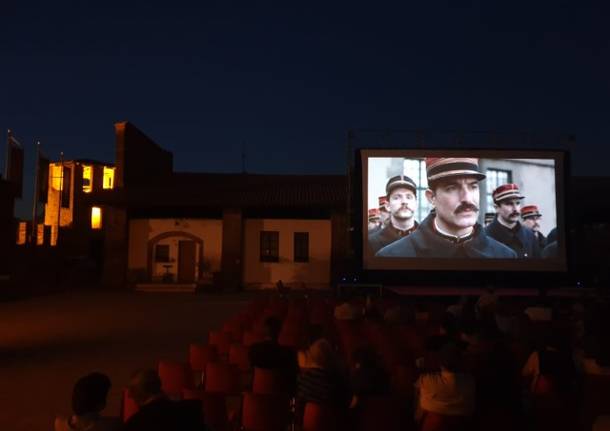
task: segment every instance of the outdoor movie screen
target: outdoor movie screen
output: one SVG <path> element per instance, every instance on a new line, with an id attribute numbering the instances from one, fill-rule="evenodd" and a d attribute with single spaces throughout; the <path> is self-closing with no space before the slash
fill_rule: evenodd
<path id="1" fill-rule="evenodd" d="M 434 270 L 567 271 L 566 259 L 564 201 L 564 153 L 556 151 L 458 150 L 394 150 L 370 149 L 360 151 L 362 171 L 362 244 L 363 268 L 370 270 Z"/>

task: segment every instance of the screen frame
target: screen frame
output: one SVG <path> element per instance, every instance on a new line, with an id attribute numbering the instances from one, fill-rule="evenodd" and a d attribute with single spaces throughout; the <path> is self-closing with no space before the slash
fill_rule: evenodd
<path id="1" fill-rule="evenodd" d="M 504 274 L 521 272 L 526 273 L 559 273 L 564 274 L 569 271 L 569 243 L 568 232 L 566 184 L 568 176 L 568 152 L 564 150 L 548 149 L 543 150 L 507 149 L 447 149 L 435 148 L 431 149 L 411 148 L 364 148 L 356 150 L 355 183 L 353 201 L 353 209 L 356 216 L 354 220 L 354 245 L 361 265 L 364 272 L 382 271 L 387 272 L 415 271 L 424 272 L 449 272 L 456 273 L 473 272 L 482 273 L 496 272 Z M 551 159 L 555 161 L 555 190 L 558 236 L 564 240 L 560 242 L 559 257 L 552 259 L 518 259 L 494 259 L 386 258 L 371 256 L 367 245 L 368 227 L 367 203 L 368 199 L 368 159 L 372 157 L 391 157 L 412 158 L 435 157 L 474 157 L 488 159 Z"/>

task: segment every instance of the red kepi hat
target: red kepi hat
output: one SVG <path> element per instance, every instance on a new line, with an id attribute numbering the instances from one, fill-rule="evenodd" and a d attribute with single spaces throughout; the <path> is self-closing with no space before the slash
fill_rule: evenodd
<path id="1" fill-rule="evenodd" d="M 379 209 L 377 208 L 373 208 L 368 210 L 368 217 L 369 221 L 374 221 L 377 219 L 379 219 L 380 213 Z"/>
<path id="2" fill-rule="evenodd" d="M 538 206 L 536 205 L 526 205 L 528 206 L 523 206 L 521 210 L 521 216 L 524 220 L 525 219 L 533 217 L 541 217 L 542 215 L 539 211 Z"/>
<path id="3" fill-rule="evenodd" d="M 486 175 L 479 171 L 478 158 L 454 158 L 425 158 L 427 178 L 429 183 L 445 178 L 460 176 L 470 176 L 475 177 L 478 181 L 485 179 Z"/>
<path id="4" fill-rule="evenodd" d="M 380 211 L 387 212 L 386 206 L 384 206 L 388 203 L 388 199 L 387 196 L 383 195 L 385 196 L 379 196 L 378 199 L 379 205 L 379 209 Z"/>
<path id="5" fill-rule="evenodd" d="M 511 199 L 523 199 L 524 197 L 520 192 L 519 187 L 513 183 L 508 183 L 510 184 L 505 184 L 498 187 L 493 191 L 492 196 L 494 203 L 498 203 L 504 200 Z"/>

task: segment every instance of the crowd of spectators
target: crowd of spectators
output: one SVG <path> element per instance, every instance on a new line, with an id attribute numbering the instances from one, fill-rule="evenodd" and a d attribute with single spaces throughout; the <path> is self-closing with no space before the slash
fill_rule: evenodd
<path id="1" fill-rule="evenodd" d="M 393 415 L 401 418 L 402 429 L 438 430 L 492 429 L 607 430 L 610 411 L 594 399 L 610 392 L 610 341 L 606 333 L 610 325 L 610 306 L 603 297 L 583 297 L 576 301 L 542 296 L 536 299 L 500 297 L 490 289 L 479 297 L 462 297 L 452 304 L 440 300 L 423 302 L 354 298 L 338 302 L 326 299 L 291 302 L 286 300 L 272 311 L 259 304 L 259 315 L 248 324 L 259 327 L 259 339 L 248 346 L 248 359 L 250 368 L 276 371 L 282 378 L 282 392 L 292 398 L 291 421 L 298 429 L 303 422 L 307 404 L 322 406 L 332 412 L 345 429 L 360 429 L 356 421 L 360 414 L 370 408 L 369 399 L 399 400 Z M 207 427 L 201 400 L 172 400 L 164 392 L 157 370 L 138 370 L 128 384 L 128 392 L 139 410 L 125 421 L 101 416 L 110 386 L 110 379 L 102 373 L 92 373 L 78 380 L 74 387 L 72 403 L 73 416 L 56 418 L 55 431 L 80 430 L 203 430 Z M 298 345 L 282 344 L 280 335 L 285 332 L 288 310 L 299 316 L 297 328 L 302 336 Z M 603 383 L 592 391 L 588 382 L 599 377 Z"/>

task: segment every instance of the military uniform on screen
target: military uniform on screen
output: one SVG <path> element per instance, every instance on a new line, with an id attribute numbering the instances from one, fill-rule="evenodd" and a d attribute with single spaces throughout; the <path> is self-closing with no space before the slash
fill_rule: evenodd
<path id="1" fill-rule="evenodd" d="M 488 235 L 512 249 L 516 253 L 518 258 L 537 258 L 541 257 L 541 252 L 539 244 L 534 232 L 530 229 L 521 225 L 518 220 L 514 227 L 510 228 L 502 224 L 498 219 L 498 214 L 496 218 L 485 228 Z M 499 205 L 506 200 L 523 199 L 518 187 L 516 184 L 506 184 L 497 188 L 492 195 L 494 202 Z"/>
<path id="2" fill-rule="evenodd" d="M 432 258 L 473 258 L 477 259 L 500 258 L 511 259 L 516 258 L 515 252 L 506 246 L 487 236 L 483 227 L 478 224 L 474 227 L 472 234 L 466 237 L 457 238 L 444 235 L 434 228 L 434 214 L 430 214 L 422 222 L 414 233 L 381 249 L 376 256 L 383 257 L 409 257 Z"/>
<path id="3" fill-rule="evenodd" d="M 369 233 L 368 243 L 371 254 L 374 255 L 382 248 L 395 241 L 409 235 L 417 229 L 418 224 L 415 220 L 412 227 L 404 230 L 400 229 L 393 225 L 392 220 L 392 213 L 384 224 L 382 228 Z M 391 195 L 396 189 L 401 188 L 409 190 L 416 196 L 417 192 L 417 188 L 415 182 L 407 176 L 403 175 L 399 175 L 389 179 L 386 185 L 386 197 L 379 197 L 380 206 L 379 210 L 388 209 L 384 206 L 388 204 Z"/>
<path id="4" fill-rule="evenodd" d="M 404 231 L 396 228 L 388 221 L 388 224 L 381 229 L 374 232 L 369 238 L 369 246 L 371 250 L 372 254 L 374 254 L 385 246 L 413 233 L 418 227 L 418 223 L 415 223 L 412 228 Z"/>
<path id="5" fill-rule="evenodd" d="M 539 210 L 537 205 L 528 205 L 521 208 L 521 216 L 525 224 L 529 221 L 536 223 L 542 216 Z M 547 240 L 545 236 L 537 229 L 531 227 L 538 242 L 539 250 L 543 250 L 547 244 Z"/>
<path id="6" fill-rule="evenodd" d="M 437 200 L 434 208 L 413 233 L 388 245 L 377 252 L 377 257 L 436 258 L 512 259 L 517 256 L 511 249 L 489 237 L 482 226 L 476 222 L 476 212 L 478 212 L 478 194 L 472 194 L 471 198 L 462 196 L 452 199 Z M 477 158 L 426 158 L 426 173 L 431 192 L 438 194 L 439 187 L 442 183 L 437 182 L 459 183 L 465 180 L 478 182 L 486 178 L 479 168 Z M 459 207 L 465 205 L 471 208 L 467 212 L 474 213 L 470 218 L 469 225 L 465 226 L 467 232 L 460 233 L 456 230 L 450 231 L 443 231 L 438 223 L 438 219 L 447 221 L 447 217 L 453 217 Z"/>
<path id="7" fill-rule="evenodd" d="M 491 224 L 486 227 L 487 234 L 491 237 L 509 247 L 516 253 L 519 258 L 540 257 L 541 255 L 538 241 L 531 229 L 525 227 L 518 223 L 514 228 L 510 229 L 500 224 L 500 222 L 496 218 Z"/>

